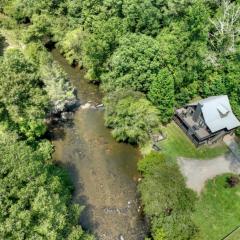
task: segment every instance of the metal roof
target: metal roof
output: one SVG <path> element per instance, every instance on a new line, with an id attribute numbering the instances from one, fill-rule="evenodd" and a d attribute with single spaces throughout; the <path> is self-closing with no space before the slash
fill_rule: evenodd
<path id="1" fill-rule="evenodd" d="M 201 100 L 197 103 L 191 105 L 193 105 L 200 104 L 201 106 L 202 113 L 206 124 L 212 132 L 215 132 L 226 128 L 226 129 L 230 130 L 240 126 L 240 122 L 239 121 L 233 113 L 230 104 L 229 100 L 227 95 L 222 95 L 218 96 L 214 96 Z"/>

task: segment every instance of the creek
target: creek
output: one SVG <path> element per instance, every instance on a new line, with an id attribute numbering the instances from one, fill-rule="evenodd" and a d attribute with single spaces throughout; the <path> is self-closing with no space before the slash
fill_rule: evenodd
<path id="1" fill-rule="evenodd" d="M 73 122 L 64 124 L 55 129 L 53 143 L 55 147 L 54 160 L 59 164 L 65 167 L 69 172 L 75 187 L 73 202 L 86 206 L 81 215 L 80 222 L 83 228 L 96 235 L 99 240 L 113 240 L 117 239 L 134 240 L 143 240 L 146 230 L 145 224 L 139 208 L 139 203 L 137 193 L 137 182 L 139 175 L 137 168 L 137 163 L 140 158 L 139 150 L 133 146 L 122 143 L 117 143 L 113 138 L 109 129 L 104 126 L 104 114 L 103 110 L 88 107 L 86 108 L 80 106 L 74 114 Z M 89 83 L 84 77 L 84 71 L 70 66 L 58 50 L 54 49 L 52 53 L 54 60 L 58 62 L 69 76 L 72 84 L 77 90 L 81 105 L 83 106 L 87 103 L 93 106 L 102 103 L 102 94 L 97 86 Z"/>

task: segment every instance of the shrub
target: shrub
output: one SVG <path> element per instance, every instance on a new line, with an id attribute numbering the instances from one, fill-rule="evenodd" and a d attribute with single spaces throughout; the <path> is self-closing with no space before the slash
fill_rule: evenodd
<path id="1" fill-rule="evenodd" d="M 166 235 L 166 239 L 171 239 L 182 240 L 191 239 L 197 231 L 196 227 L 191 218 L 195 205 L 196 196 L 194 192 L 186 187 L 184 178 L 181 174 L 177 165 L 168 161 L 164 155 L 157 153 L 152 153 L 140 161 L 138 166 L 143 175 L 143 179 L 139 185 L 139 190 L 141 194 L 141 198 L 144 205 L 144 211 L 151 221 L 152 231 L 154 239 L 158 236 L 164 237 L 164 233 Z"/>
<path id="2" fill-rule="evenodd" d="M 70 64 L 76 64 L 80 66 L 80 67 L 83 66 L 82 59 L 82 50 L 83 46 L 84 33 L 82 29 L 75 29 L 75 30 L 68 32 L 67 33 L 64 38 L 63 40 L 58 43 L 58 47 L 59 47 L 61 51 L 64 55 L 69 63 Z"/>
<path id="3" fill-rule="evenodd" d="M 106 126 L 107 126 L 113 129 L 112 132 L 113 136 L 119 141 L 129 142 L 129 143 L 142 145 L 147 142 L 150 138 L 151 131 L 155 128 L 159 128 L 159 123 L 158 110 L 141 94 L 121 89 L 107 96 L 104 101 L 106 108 L 105 114 Z"/>
<path id="4" fill-rule="evenodd" d="M 226 181 L 228 185 L 228 187 L 232 188 L 233 187 L 234 187 L 239 184 L 240 181 L 239 176 L 230 176 L 226 178 Z"/>

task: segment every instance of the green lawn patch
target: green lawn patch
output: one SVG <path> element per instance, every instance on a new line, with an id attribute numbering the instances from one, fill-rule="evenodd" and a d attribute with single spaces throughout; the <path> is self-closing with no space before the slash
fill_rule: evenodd
<path id="1" fill-rule="evenodd" d="M 208 181 L 208 182 L 197 203 L 196 204 L 196 211 L 194 212 L 193 219 L 196 224 L 199 228 L 199 234 L 196 238 L 196 240 L 219 240 L 221 239 L 237 227 L 240 223 L 240 185 L 231 188 L 227 187 L 226 180 L 228 176 L 231 176 L 231 174 L 226 174 L 216 177 L 215 179 Z M 227 239 L 232 240 L 240 239 L 240 231 L 237 232 Z"/>
<path id="2" fill-rule="evenodd" d="M 166 136 L 166 139 L 159 143 L 159 145 L 162 149 L 164 153 L 173 157 L 184 157 L 202 159 L 209 159 L 223 154 L 227 152 L 228 150 L 227 146 L 223 143 L 221 143 L 215 146 L 204 146 L 197 148 L 195 146 L 180 128 L 173 122 L 172 122 L 165 127 L 163 127 L 163 132 Z"/>

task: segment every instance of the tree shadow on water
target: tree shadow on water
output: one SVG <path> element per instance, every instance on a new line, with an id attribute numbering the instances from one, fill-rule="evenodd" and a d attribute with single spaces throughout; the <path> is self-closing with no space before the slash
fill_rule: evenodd
<path id="1" fill-rule="evenodd" d="M 66 121 L 62 121 L 50 122 L 52 123 L 48 125 L 48 130 L 45 135 L 45 137 L 51 141 L 63 140 L 65 138 L 66 134 L 65 129 L 74 128 L 74 124 L 73 120 L 70 120 Z"/>
<path id="2" fill-rule="evenodd" d="M 82 206 L 84 206 L 84 210 L 83 210 L 79 219 L 79 223 L 83 228 L 85 230 L 89 232 L 94 232 L 94 230 L 98 228 L 99 224 L 93 220 L 93 213 L 95 208 L 93 205 L 89 204 L 89 200 L 88 197 L 83 194 L 84 190 L 84 185 L 79 174 L 78 170 L 74 164 L 72 163 L 64 163 L 57 161 L 56 162 L 57 164 L 67 170 L 68 173 L 72 183 L 74 185 L 73 198 L 72 197 L 73 202 L 78 204 Z"/>

